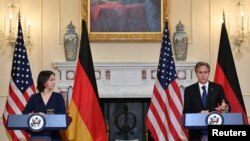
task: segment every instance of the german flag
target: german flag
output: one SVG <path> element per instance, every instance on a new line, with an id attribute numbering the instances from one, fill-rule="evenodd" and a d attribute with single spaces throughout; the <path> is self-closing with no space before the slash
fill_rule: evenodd
<path id="1" fill-rule="evenodd" d="M 72 117 L 72 121 L 67 131 L 67 135 L 69 140 L 76 141 L 107 141 L 106 127 L 100 106 L 98 98 L 98 91 L 95 76 L 94 69 L 91 52 L 88 36 L 88 32 L 86 26 L 85 20 L 82 20 L 82 32 L 80 46 L 79 57 L 77 62 L 76 73 L 74 82 L 72 98 L 70 103 L 69 112 L 69 116 Z"/>
<path id="2" fill-rule="evenodd" d="M 225 24 L 225 18 L 222 24 L 219 49 L 218 57 L 215 74 L 214 81 L 222 85 L 227 99 L 229 102 L 231 106 L 231 112 L 238 112 L 243 113 L 244 119 L 245 124 L 248 124 L 248 120 L 243 98 L 240 87 L 236 70 L 232 53 L 228 36 Z"/>

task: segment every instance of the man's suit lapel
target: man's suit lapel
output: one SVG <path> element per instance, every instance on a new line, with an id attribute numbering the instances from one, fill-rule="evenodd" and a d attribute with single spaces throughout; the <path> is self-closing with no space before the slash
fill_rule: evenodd
<path id="1" fill-rule="evenodd" d="M 206 102 L 211 104 L 206 106 L 210 107 L 208 108 L 213 111 L 215 107 L 213 106 L 215 101 L 214 95 L 215 97 L 214 93 L 215 89 L 214 91 L 214 86 L 212 82 L 209 82 L 208 89 L 208 97 L 207 98 L 208 102 Z"/>
<path id="2" fill-rule="evenodd" d="M 211 82 L 209 80 L 208 89 L 208 95 L 211 95 L 211 93 L 213 90 L 213 86 Z"/>
<path id="3" fill-rule="evenodd" d="M 203 107 L 201 96 L 200 92 L 201 94 L 200 89 L 198 83 L 196 83 L 195 88 L 197 90 L 193 91 L 195 92 L 195 97 L 198 99 L 199 103 L 196 103 L 201 107 Z"/>
<path id="4" fill-rule="evenodd" d="M 214 87 L 213 83 L 209 82 L 208 89 L 208 99 L 210 99 L 212 98 L 214 93 Z M 211 97 L 211 98 L 210 98 L 210 97 Z"/>

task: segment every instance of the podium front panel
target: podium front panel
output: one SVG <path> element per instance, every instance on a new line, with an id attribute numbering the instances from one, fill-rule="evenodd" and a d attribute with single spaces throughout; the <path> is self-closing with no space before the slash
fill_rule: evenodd
<path id="1" fill-rule="evenodd" d="M 223 125 L 244 125 L 244 122 L 242 113 L 224 113 L 226 114 L 222 114 L 224 118 L 224 122 Z"/>
<path id="2" fill-rule="evenodd" d="M 44 115 L 45 120 L 46 122 L 44 130 L 53 130 L 66 129 L 67 127 L 67 116 L 64 114 L 57 114 L 53 115 Z M 9 129 L 18 130 L 29 130 L 28 121 L 30 115 L 9 115 L 7 121 L 7 126 Z"/>
<path id="3" fill-rule="evenodd" d="M 186 128 L 191 129 L 203 129 L 207 128 L 207 126 L 205 122 L 206 116 L 207 116 L 206 114 L 188 113 L 189 114 L 185 114 L 184 124 Z"/>
<path id="4" fill-rule="evenodd" d="M 7 127 L 10 129 L 17 130 L 21 129 L 22 130 L 27 130 L 29 129 L 27 119 L 28 121 L 29 115 L 8 115 L 7 123 Z"/>
<path id="5" fill-rule="evenodd" d="M 46 124 L 45 128 L 48 129 L 60 129 L 58 128 L 62 129 L 67 128 L 67 120 L 66 115 L 62 115 L 56 114 L 54 115 L 45 115 L 46 123 Z"/>
<path id="6" fill-rule="evenodd" d="M 184 115 L 184 126 L 189 129 L 205 129 L 207 128 L 206 117 L 207 119 L 207 114 L 197 113 L 188 113 Z M 242 113 L 222 113 L 223 120 L 223 124 L 221 125 L 242 125 L 244 124 L 243 117 Z"/>

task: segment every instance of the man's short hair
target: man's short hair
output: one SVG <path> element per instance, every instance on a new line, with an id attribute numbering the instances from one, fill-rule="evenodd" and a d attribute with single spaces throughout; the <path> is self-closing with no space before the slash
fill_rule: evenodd
<path id="1" fill-rule="evenodd" d="M 208 63 L 204 62 L 197 62 L 195 66 L 195 72 L 197 72 L 197 69 L 202 66 L 206 66 L 208 68 L 208 72 L 210 72 L 210 65 Z"/>

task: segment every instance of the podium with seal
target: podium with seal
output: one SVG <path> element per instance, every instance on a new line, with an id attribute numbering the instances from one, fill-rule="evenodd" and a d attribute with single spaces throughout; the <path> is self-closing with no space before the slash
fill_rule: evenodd
<path id="1" fill-rule="evenodd" d="M 206 129 L 208 125 L 243 125 L 244 123 L 243 117 L 242 113 L 225 113 L 211 112 L 210 114 L 194 113 L 188 113 L 184 115 L 184 126 L 188 129 Z"/>
<path id="2" fill-rule="evenodd" d="M 42 115 L 38 114 L 24 115 L 19 114 L 21 115 L 9 115 L 7 119 L 7 128 L 11 130 L 25 130 L 31 132 L 37 133 L 42 131 L 61 130 L 67 129 L 67 128 L 70 123 L 70 119 L 67 115 L 63 114 Z M 33 140 L 36 140 L 50 141 L 50 138 L 45 136 L 40 136 L 42 137 L 34 137 L 37 138 Z M 31 135 L 31 139 L 32 141 L 32 137 Z"/>

